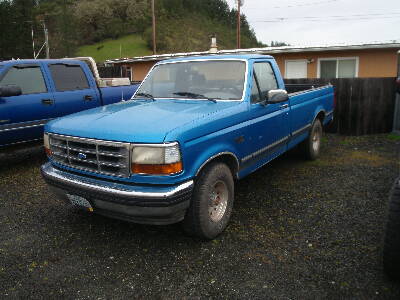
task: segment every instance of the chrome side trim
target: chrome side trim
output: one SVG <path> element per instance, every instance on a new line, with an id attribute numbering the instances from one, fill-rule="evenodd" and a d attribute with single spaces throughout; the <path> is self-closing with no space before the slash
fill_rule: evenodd
<path id="1" fill-rule="evenodd" d="M 225 151 L 226 152 L 221 152 L 214 155 L 209 158 L 204 162 L 202 164 L 197 171 L 195 175 L 197 177 L 200 172 L 207 163 L 216 158 L 223 155 L 229 155 L 233 157 L 235 159 L 237 167 L 237 170 L 239 170 L 239 161 L 235 154 L 231 152 Z M 235 174 L 233 175 L 237 176 L 237 174 Z"/>
<path id="2" fill-rule="evenodd" d="M 262 153 L 267 151 L 277 146 L 282 143 L 283 143 L 289 139 L 289 136 L 287 136 L 269 145 L 254 152 L 248 155 L 241 159 L 241 161 L 242 163 L 247 161 Z"/>
<path id="3" fill-rule="evenodd" d="M 292 136 L 298 135 L 299 134 L 304 131 L 305 131 L 311 127 L 311 124 L 306 124 L 308 125 L 301 127 L 303 128 L 297 129 L 298 130 L 292 132 Z"/>
<path id="4" fill-rule="evenodd" d="M 74 188 L 89 190 L 109 194 L 111 198 L 117 196 L 131 198 L 159 199 L 172 197 L 181 192 L 188 189 L 192 188 L 194 184 L 193 180 L 188 181 L 181 184 L 166 191 L 158 192 L 145 192 L 141 191 L 129 190 L 120 189 L 116 187 L 113 188 L 96 183 L 97 184 L 85 182 L 82 180 L 72 179 L 72 177 L 64 175 L 63 176 L 63 172 L 55 170 L 49 163 L 42 166 L 41 170 L 44 177 L 51 180 L 58 182 L 56 183 L 64 184 L 70 186 Z"/>
<path id="5" fill-rule="evenodd" d="M 0 132 L 4 132 L 9 131 L 18 130 L 36 127 L 42 126 L 54 119 L 44 119 L 46 120 L 32 121 L 20 123 L 15 123 L 3 125 L 0 125 Z"/>

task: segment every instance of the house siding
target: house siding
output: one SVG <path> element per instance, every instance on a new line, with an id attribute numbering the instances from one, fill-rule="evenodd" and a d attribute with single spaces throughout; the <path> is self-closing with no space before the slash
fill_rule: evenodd
<path id="1" fill-rule="evenodd" d="M 355 57 L 359 58 L 358 78 L 379 77 L 395 77 L 397 73 L 397 49 L 375 49 L 373 50 L 359 50 L 337 51 L 312 52 L 306 53 L 291 53 L 273 54 L 278 64 L 282 74 L 285 74 L 285 60 L 291 60 L 306 59 L 312 62 L 307 65 L 307 74 L 308 78 L 318 78 L 318 60 L 322 58 L 334 58 Z"/>
<path id="2" fill-rule="evenodd" d="M 378 49 L 356 50 L 325 51 L 311 52 L 287 53 L 271 54 L 275 58 L 283 76 L 285 75 L 285 60 L 294 60 L 305 59 L 311 61 L 307 66 L 307 78 L 318 78 L 318 69 L 319 59 L 326 58 L 333 58 L 358 57 L 358 78 L 383 77 L 396 77 L 397 73 L 397 55 L 398 48 L 390 48 L 388 49 Z M 159 60 L 153 60 L 151 61 L 139 61 L 131 63 L 127 63 L 126 66 L 132 67 L 133 73 L 132 77 L 134 81 L 142 81 L 151 68 Z M 269 54 L 268 52 L 263 54 Z"/>

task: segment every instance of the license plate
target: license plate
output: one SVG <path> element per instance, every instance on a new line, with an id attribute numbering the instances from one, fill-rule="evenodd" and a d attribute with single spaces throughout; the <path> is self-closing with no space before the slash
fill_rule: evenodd
<path id="1" fill-rule="evenodd" d="M 92 206 L 88 200 L 80 196 L 75 195 L 67 194 L 67 197 L 70 201 L 72 205 L 78 207 L 86 209 L 90 211 L 93 211 L 93 207 Z"/>

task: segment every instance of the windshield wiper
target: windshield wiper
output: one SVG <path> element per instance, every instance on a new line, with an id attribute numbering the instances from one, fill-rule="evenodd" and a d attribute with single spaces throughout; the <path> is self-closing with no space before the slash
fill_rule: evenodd
<path id="1" fill-rule="evenodd" d="M 153 100 L 151 101 L 155 101 L 157 100 L 153 97 L 154 96 L 148 93 L 137 93 L 134 98 L 139 98 L 143 97 L 149 99 Z M 138 96 L 140 97 L 137 97 Z"/>
<path id="2" fill-rule="evenodd" d="M 175 92 L 174 95 L 182 96 L 186 96 L 195 99 L 205 99 L 215 103 L 217 103 L 216 99 L 221 99 L 219 98 L 210 98 L 201 94 L 199 94 L 188 92 Z"/>

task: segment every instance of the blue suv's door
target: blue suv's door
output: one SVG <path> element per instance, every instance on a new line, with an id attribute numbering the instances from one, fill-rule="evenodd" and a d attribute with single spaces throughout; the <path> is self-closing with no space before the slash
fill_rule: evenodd
<path id="1" fill-rule="evenodd" d="M 49 83 L 44 74 L 40 63 L 30 63 L 28 64 L 15 64 L 3 72 L 0 78 L 0 86 L 16 85 L 21 88 L 22 94 L 18 96 L 0 97 L 0 146 L 39 139 L 43 136 L 43 125 L 53 117 L 54 111 L 54 99 L 52 94 L 49 90 Z"/>
<path id="2" fill-rule="evenodd" d="M 289 105 L 288 101 L 280 103 L 270 104 L 265 103 L 269 91 L 278 89 L 278 83 L 271 64 L 267 61 L 256 61 L 253 65 L 250 75 L 252 79 L 249 114 L 250 124 L 247 129 L 248 150 L 249 154 L 242 160 L 243 168 L 247 168 L 254 169 L 282 153 L 286 150 L 289 134 L 289 126 L 287 116 L 289 109 Z"/>
<path id="3" fill-rule="evenodd" d="M 96 107 L 101 105 L 100 100 L 95 82 L 88 81 L 88 75 L 79 63 L 65 62 L 67 63 L 49 63 L 47 66 L 49 73 L 52 78 L 56 110 L 57 117 L 63 116 L 84 110 Z"/>

